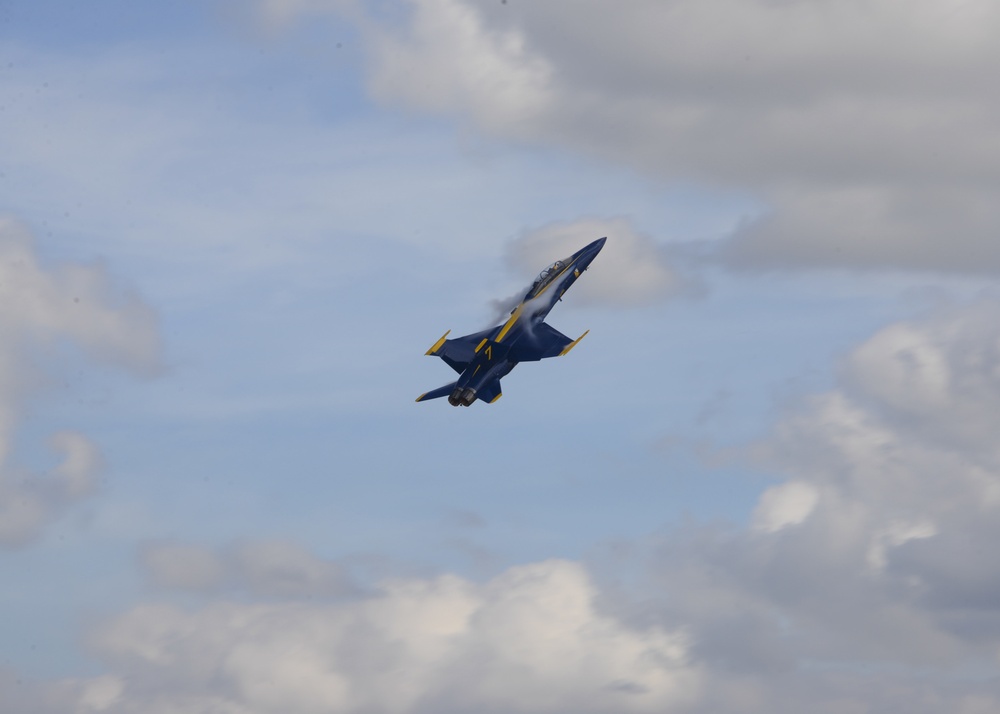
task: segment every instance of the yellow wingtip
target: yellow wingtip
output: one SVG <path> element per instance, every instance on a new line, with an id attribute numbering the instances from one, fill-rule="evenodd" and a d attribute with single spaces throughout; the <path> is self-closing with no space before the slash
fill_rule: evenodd
<path id="1" fill-rule="evenodd" d="M 503 396 L 502 391 L 501 393 L 496 395 L 489 403 L 491 404 L 496 402 L 497 401 Z"/>
<path id="2" fill-rule="evenodd" d="M 589 328 L 578 338 L 565 347 L 560 354 L 561 357 L 567 354 L 589 333 Z"/>
<path id="3" fill-rule="evenodd" d="M 439 348 L 443 345 L 450 331 L 451 330 L 447 330 L 444 334 L 439 340 L 434 343 L 431 347 L 424 355 L 434 355 Z"/>

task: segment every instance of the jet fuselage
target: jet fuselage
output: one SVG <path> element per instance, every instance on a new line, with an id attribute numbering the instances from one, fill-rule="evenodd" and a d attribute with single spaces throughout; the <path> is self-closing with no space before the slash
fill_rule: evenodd
<path id="1" fill-rule="evenodd" d="M 439 356 L 460 374 L 456 382 L 424 394 L 416 401 L 423 401 L 447 395 L 452 406 L 468 406 L 478 399 L 492 403 L 501 397 L 499 380 L 510 372 L 520 361 L 534 361 L 568 353 L 587 333 L 573 342 L 543 321 L 564 294 L 588 267 L 605 244 L 606 238 L 600 238 L 565 259 L 557 261 L 543 270 L 503 324 L 482 332 L 447 341 L 447 332 L 426 354 Z"/>

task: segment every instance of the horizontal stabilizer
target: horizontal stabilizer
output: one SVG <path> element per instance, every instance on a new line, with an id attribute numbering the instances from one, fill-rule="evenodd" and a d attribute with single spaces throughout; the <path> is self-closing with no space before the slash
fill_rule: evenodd
<path id="1" fill-rule="evenodd" d="M 420 395 L 415 401 L 418 402 L 430 400 L 450 395 L 456 386 L 457 382 L 448 384 Z"/>
<path id="2" fill-rule="evenodd" d="M 458 373 L 464 372 L 468 365 L 475 358 L 477 349 L 497 328 L 492 328 L 480 332 L 448 340 L 448 331 L 425 354 L 439 357 Z"/>

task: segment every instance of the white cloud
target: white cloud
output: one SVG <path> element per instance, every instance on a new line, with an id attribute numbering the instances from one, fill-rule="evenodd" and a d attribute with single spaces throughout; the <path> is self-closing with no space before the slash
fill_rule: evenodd
<path id="1" fill-rule="evenodd" d="M 844 564 L 846 559 L 879 590 L 882 607 L 906 607 L 928 627 L 955 635 L 948 607 L 929 607 L 927 598 L 932 592 L 942 603 L 947 600 L 944 590 L 958 588 L 961 579 L 962 597 L 975 597 L 974 588 L 991 588 L 1000 571 L 973 547 L 962 553 L 953 544 L 991 538 L 1000 509 L 1000 447 L 995 438 L 995 415 L 1000 407 L 1000 305 L 990 300 L 947 310 L 924 319 L 886 326 L 847 357 L 843 387 L 817 397 L 779 424 L 764 450 L 770 463 L 795 478 L 761 496 L 757 514 L 764 531 L 776 531 L 783 524 L 800 524 L 793 536 L 813 543 L 815 561 Z M 977 615 L 985 621 L 1000 614 L 993 605 Z M 951 581 L 942 580 L 944 553 L 948 553 Z"/>
<path id="2" fill-rule="evenodd" d="M 524 35 L 517 29 L 492 31 L 485 27 L 479 11 L 459 0 L 413 0 L 412 22 L 404 35 L 383 30 L 373 34 L 372 50 L 377 59 L 371 77 L 371 88 L 376 97 L 434 111 L 448 111 L 468 115 L 477 123 L 489 129 L 517 134 L 519 125 L 528 127 L 546 112 L 551 97 L 548 87 L 552 70 L 548 63 L 527 48 Z"/>
<path id="3" fill-rule="evenodd" d="M 1000 311 L 995 301 L 984 300 L 972 305 L 946 310 L 921 323 L 902 323 L 890 326 L 876 334 L 849 357 L 845 366 L 845 377 L 856 391 L 895 419 L 904 421 L 928 442 L 970 449 L 983 455 L 998 455 L 993 418 L 1000 408 L 1000 331 L 997 327 Z"/>
<path id="4" fill-rule="evenodd" d="M 86 688 L 88 702 L 101 702 L 109 713 L 153 711 L 326 712 L 655 712 L 685 705 L 700 689 L 700 672 L 687 662 L 687 638 L 654 626 L 634 630 L 595 609 L 596 589 L 578 563 L 550 561 L 510 569 L 482 586 L 454 576 L 386 582 L 373 598 L 324 604 L 216 602 L 192 612 L 165 605 L 140 605 L 102 625 L 92 637 L 97 652 L 113 664 L 115 673 Z"/>
<path id="5" fill-rule="evenodd" d="M 607 242 L 582 279 L 575 283 L 572 292 L 573 300 L 582 304 L 614 306 L 630 306 L 644 304 L 675 295 L 683 288 L 683 280 L 666 258 L 663 248 L 651 237 L 638 231 L 625 219 L 585 219 L 566 223 L 557 223 L 526 232 L 507 245 L 507 261 L 529 281 L 544 267 L 556 260 L 565 258 L 599 237 L 608 237 Z"/>
<path id="6" fill-rule="evenodd" d="M 927 412 L 946 408 L 953 388 L 951 366 L 943 349 L 946 345 L 936 344 L 927 330 L 905 324 L 896 324 L 885 328 L 852 353 L 849 363 L 850 371 L 866 393 L 876 396 L 882 403 L 902 410 Z"/>
<path id="7" fill-rule="evenodd" d="M 0 219 L 0 546 L 20 545 L 30 540 L 65 507 L 93 492 L 102 463 L 97 447 L 82 434 L 65 430 L 52 435 L 51 448 L 63 454 L 63 460 L 46 474 L 33 474 L 10 462 L 18 421 L 26 400 L 42 380 L 40 353 L 60 350 L 65 343 L 77 346 L 96 359 L 113 363 L 146 375 L 156 369 L 158 338 L 152 312 L 135 297 L 114 295 L 108 278 L 100 267 L 79 265 L 42 266 L 35 255 L 30 236 L 10 220 Z"/>
<path id="8" fill-rule="evenodd" d="M 120 698 L 124 688 L 124 683 L 120 678 L 112 676 L 103 676 L 90 681 L 84 686 L 79 700 L 80 708 L 85 712 L 99 712 L 108 710 Z"/>
<path id="9" fill-rule="evenodd" d="M 786 527 L 802 523 L 812 512 L 819 500 L 819 491 L 810 484 L 798 481 L 790 481 L 781 485 L 770 488 L 761 495 L 753 517 L 754 527 L 765 532 L 774 532 Z"/>
<path id="10" fill-rule="evenodd" d="M 992 545 L 1000 534 L 1000 447 L 994 437 L 998 398 L 1000 303 L 984 300 L 885 327 L 848 354 L 837 387 L 804 400 L 776 423 L 770 435 L 752 450 L 760 465 L 788 479 L 760 494 L 750 529 L 681 526 L 659 540 L 653 581 L 643 608 L 628 605 L 640 621 L 657 621 L 688 628 L 693 661 L 705 667 L 707 688 L 693 711 L 795 712 L 800 711 L 926 712 L 1000 709 L 1000 694 L 995 687 L 1000 649 L 1000 572 Z M 983 680 L 972 682 L 964 673 L 982 672 Z"/>
<path id="11" fill-rule="evenodd" d="M 884 568 L 887 562 L 886 553 L 889 548 L 895 548 L 915 539 L 929 538 L 937 534 L 937 528 L 930 522 L 909 523 L 897 521 L 887 523 L 886 527 L 876 533 L 868 552 L 868 562 L 873 568 L 880 569 Z"/>

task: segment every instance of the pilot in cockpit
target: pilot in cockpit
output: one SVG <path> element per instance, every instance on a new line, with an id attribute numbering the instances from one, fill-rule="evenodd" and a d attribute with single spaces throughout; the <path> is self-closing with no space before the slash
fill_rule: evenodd
<path id="1" fill-rule="evenodd" d="M 537 277 L 532 286 L 532 291 L 544 284 L 553 276 L 558 274 L 565 266 L 564 261 L 556 261 L 550 266 L 543 270 Z"/>

